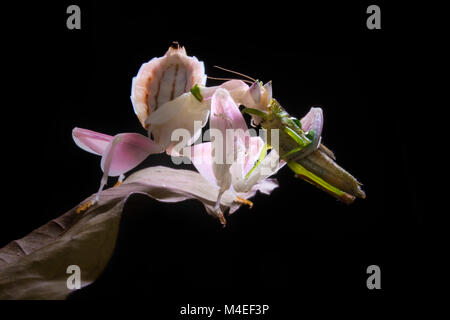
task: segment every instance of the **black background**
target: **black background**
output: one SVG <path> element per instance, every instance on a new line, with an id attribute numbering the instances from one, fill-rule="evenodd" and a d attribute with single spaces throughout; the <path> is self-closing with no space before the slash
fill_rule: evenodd
<path id="1" fill-rule="evenodd" d="M 422 197 L 422 186 L 417 179 L 415 151 L 418 138 L 410 138 L 416 119 L 411 106 L 403 99 L 413 91 L 403 80 L 423 57 L 418 40 L 423 38 L 420 30 L 406 26 L 402 19 L 409 12 L 378 2 L 382 12 L 382 30 L 367 30 L 366 25 L 368 3 L 350 4 L 295 4 L 288 2 L 155 3 L 62 1 L 58 4 L 25 6 L 14 9 L 18 16 L 9 25 L 7 52 L 12 56 L 5 62 L 12 71 L 8 79 L 13 88 L 5 94 L 13 98 L 3 124 L 10 124 L 5 141 L 10 166 L 4 172 L 10 190 L 4 204 L 13 203 L 12 209 L 5 210 L 0 235 L 0 246 L 21 237 L 71 208 L 96 191 L 101 177 L 100 158 L 79 149 L 72 141 L 71 129 L 79 127 L 113 135 L 124 132 L 144 132 L 134 114 L 130 100 L 131 80 L 143 62 L 164 54 L 172 41 L 178 41 L 191 54 L 205 62 L 207 75 L 231 76 L 211 66 L 220 65 L 265 81 L 272 80 L 275 98 L 293 115 L 301 117 L 313 106 L 322 106 L 325 119 L 322 141 L 336 153 L 338 162 L 363 183 L 368 198 L 347 206 L 295 177 L 286 167 L 277 176 L 281 186 L 270 196 L 256 195 L 253 209 L 242 208 L 228 219 L 229 223 L 225 229 L 195 201 L 176 204 L 164 204 L 138 196 L 132 198 L 126 208 L 115 253 L 103 275 L 92 285 L 74 293 L 70 299 L 121 299 L 141 301 L 152 312 L 163 312 L 172 319 L 183 304 L 216 305 L 227 303 L 270 304 L 272 315 L 299 313 L 313 302 L 321 303 L 318 312 L 331 302 L 342 301 L 341 306 L 352 308 L 361 303 L 372 308 L 406 295 L 419 296 L 431 281 L 428 272 L 431 267 L 439 275 L 439 267 L 434 265 Z M 366 268 L 373 263 L 381 267 L 383 289 L 369 291 L 366 286 Z M 66 9 L 71 3 L 81 6 L 82 30 L 68 30 Z M 156 164 L 170 164 L 169 157 L 152 156 L 136 169 Z"/>

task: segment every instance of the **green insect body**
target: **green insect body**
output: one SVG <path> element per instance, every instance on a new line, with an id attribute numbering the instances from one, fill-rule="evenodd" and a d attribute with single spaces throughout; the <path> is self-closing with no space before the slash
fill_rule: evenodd
<path id="1" fill-rule="evenodd" d="M 297 177 L 301 178 L 329 193 L 340 200 L 346 203 L 350 203 L 354 201 L 355 197 L 365 198 L 365 193 L 360 189 L 361 184 L 349 173 L 341 167 L 335 162 L 333 153 L 326 147 L 320 143 L 320 136 L 316 136 L 315 131 L 305 132 L 299 120 L 289 115 L 274 98 L 269 105 L 267 113 L 254 109 L 246 108 L 242 111 L 262 118 L 261 127 L 267 130 L 267 144 L 272 146 L 271 137 L 271 129 L 278 129 L 278 152 L 282 160 L 286 161 L 291 170 L 295 172 Z"/>
<path id="2" fill-rule="evenodd" d="M 279 129 L 279 153 L 282 159 L 286 161 L 293 160 L 296 154 L 295 150 L 300 151 L 309 145 L 311 141 L 306 135 L 306 134 L 301 128 L 300 121 L 291 117 L 273 98 L 269 108 L 270 112 L 263 119 L 261 126 L 268 131 L 272 129 Z M 272 135 L 270 132 L 267 136 L 267 144 L 272 145 L 271 139 Z"/>

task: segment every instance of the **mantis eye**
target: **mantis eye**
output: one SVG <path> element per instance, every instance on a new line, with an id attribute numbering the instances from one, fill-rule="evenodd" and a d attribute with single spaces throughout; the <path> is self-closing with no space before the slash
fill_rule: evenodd
<path id="1" fill-rule="evenodd" d="M 250 94 L 256 105 L 259 105 L 261 100 L 261 89 L 260 85 L 258 81 L 256 81 L 250 86 L 249 90 Z"/>

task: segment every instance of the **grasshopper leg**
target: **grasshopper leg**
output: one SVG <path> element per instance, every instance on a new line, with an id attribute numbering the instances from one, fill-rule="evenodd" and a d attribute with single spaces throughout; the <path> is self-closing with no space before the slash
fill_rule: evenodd
<path id="1" fill-rule="evenodd" d="M 307 170 L 299 164 L 291 161 L 292 162 L 288 162 L 288 166 L 297 174 L 295 176 L 304 180 L 312 184 L 328 193 L 339 200 L 347 204 L 352 203 L 355 199 L 355 197 L 335 187 L 313 173 Z"/>

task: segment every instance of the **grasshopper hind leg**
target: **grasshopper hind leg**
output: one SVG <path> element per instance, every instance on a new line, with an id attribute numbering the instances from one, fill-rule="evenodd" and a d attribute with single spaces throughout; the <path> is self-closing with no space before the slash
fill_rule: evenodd
<path id="1" fill-rule="evenodd" d="M 300 178 L 328 193 L 342 202 L 348 204 L 352 204 L 356 197 L 343 191 L 332 185 L 313 173 L 304 168 L 304 167 L 296 162 L 292 161 L 288 163 L 289 168 L 296 174 L 295 177 Z"/>

